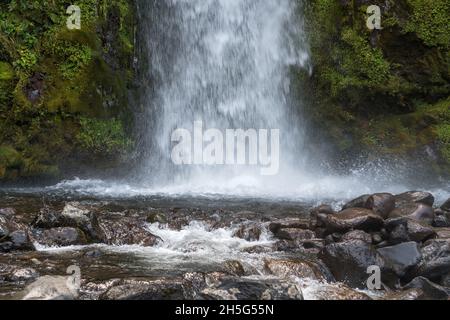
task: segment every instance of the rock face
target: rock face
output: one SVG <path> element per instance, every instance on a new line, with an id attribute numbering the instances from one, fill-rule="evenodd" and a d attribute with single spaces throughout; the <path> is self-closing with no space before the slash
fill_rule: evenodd
<path id="1" fill-rule="evenodd" d="M 384 223 L 382 218 L 369 209 L 357 208 L 351 208 L 340 212 L 334 215 L 328 215 L 323 222 L 328 233 L 332 233 L 337 232 L 344 233 L 353 230 L 373 231 L 377 231 L 382 228 Z"/>
<path id="2" fill-rule="evenodd" d="M 404 277 L 407 273 L 409 271 L 418 265 L 422 258 L 417 242 L 407 242 L 394 246 L 378 249 L 378 253 L 380 254 L 383 259 L 385 263 L 385 267 L 392 269 L 396 274 L 400 278 Z"/>
<path id="3" fill-rule="evenodd" d="M 355 240 L 347 242 L 336 243 L 326 246 L 319 256 L 329 269 L 337 281 L 341 281 L 353 287 L 360 288 L 366 288 L 369 275 L 367 273 L 368 267 L 373 266 L 378 266 L 383 267 L 384 263 L 378 252 L 370 245 L 362 241 Z"/>

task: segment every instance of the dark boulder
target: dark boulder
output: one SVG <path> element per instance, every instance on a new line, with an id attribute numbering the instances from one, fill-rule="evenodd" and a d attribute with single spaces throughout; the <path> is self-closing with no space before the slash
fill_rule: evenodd
<path id="1" fill-rule="evenodd" d="M 399 206 L 403 206 L 406 204 L 413 203 L 424 204 L 431 207 L 434 205 L 435 198 L 434 197 L 431 193 L 418 191 L 411 191 L 402 194 L 396 195 L 395 198 L 398 207 Z"/>
<path id="2" fill-rule="evenodd" d="M 366 205 L 367 201 L 371 195 L 363 195 L 359 197 L 350 201 L 343 206 L 342 210 L 344 210 L 352 208 L 366 208 Z"/>
<path id="3" fill-rule="evenodd" d="M 436 237 L 436 233 L 433 228 L 429 227 L 426 223 L 421 222 L 405 217 L 398 218 L 392 218 L 385 221 L 385 227 L 389 235 L 389 243 L 394 244 L 411 241 L 422 242 L 430 239 Z"/>
<path id="4" fill-rule="evenodd" d="M 450 227 L 450 223 L 446 216 L 436 216 L 433 222 L 433 227 L 439 228 L 443 228 Z"/>
<path id="5" fill-rule="evenodd" d="M 367 243 L 370 244 L 372 243 L 372 236 L 369 234 L 361 230 L 353 230 L 355 231 L 351 231 L 342 236 L 342 237 L 340 240 L 340 241 L 345 242 L 353 240 L 359 240 Z"/>
<path id="6" fill-rule="evenodd" d="M 44 230 L 40 229 L 36 229 L 32 232 L 32 236 L 33 240 L 41 245 L 50 247 L 59 246 L 84 245 L 88 243 L 84 234 L 81 230 L 75 228 L 65 227 L 63 228 L 56 228 Z"/>
<path id="7" fill-rule="evenodd" d="M 391 212 L 389 216 L 390 218 L 407 217 L 414 220 L 430 224 L 431 225 L 434 220 L 435 216 L 434 211 L 432 207 L 428 205 L 419 203 L 409 203 L 401 206 L 397 206 L 397 208 Z"/>
<path id="8" fill-rule="evenodd" d="M 378 193 L 380 194 L 375 194 L 369 197 L 365 205 L 366 208 L 371 210 L 382 217 L 383 219 L 387 219 L 390 213 L 395 209 L 396 205 L 395 197 L 391 194 L 387 193 Z"/>
<path id="9" fill-rule="evenodd" d="M 383 269 L 384 263 L 382 258 L 372 246 L 363 241 L 353 240 L 355 241 L 351 241 L 331 244 L 325 247 L 319 255 L 319 257 L 327 266 L 337 281 L 344 282 L 352 287 L 361 288 L 367 288 L 367 281 L 369 277 L 367 271 L 370 266 L 378 266 Z"/>
<path id="10" fill-rule="evenodd" d="M 309 279 L 321 281 L 333 281 L 333 278 L 330 272 L 323 266 L 311 261 L 303 260 L 292 259 L 286 260 L 270 259 L 266 259 L 265 264 L 265 269 L 268 273 L 276 276 L 280 278 L 284 278 L 295 277 L 304 279 L 308 278 Z"/>
<path id="11" fill-rule="evenodd" d="M 239 229 L 235 232 L 233 236 L 249 241 L 257 241 L 260 239 L 262 232 L 261 225 L 255 224 L 247 224 L 239 227 Z"/>
<path id="12" fill-rule="evenodd" d="M 9 238 L 12 244 L 12 248 L 15 250 L 19 250 L 24 251 L 32 250 L 35 248 L 34 247 L 30 239 L 29 235 L 27 231 L 18 230 L 13 232 L 9 235 Z"/>
<path id="13" fill-rule="evenodd" d="M 438 285 L 423 277 L 417 277 L 405 286 L 404 289 L 408 290 L 409 289 L 419 289 L 424 293 L 420 300 L 448 300 L 450 297 L 450 289 L 448 289 Z"/>
<path id="14" fill-rule="evenodd" d="M 176 300 L 184 300 L 185 298 L 184 294 L 183 281 L 182 279 L 169 279 L 161 278 L 163 279 L 151 280 L 124 280 L 110 288 L 110 289 L 100 296 L 100 300 Z"/>
<path id="15" fill-rule="evenodd" d="M 333 232 L 345 233 L 351 230 L 378 231 L 383 227 L 384 223 L 383 218 L 368 209 L 358 208 L 351 208 L 340 212 L 334 215 L 328 215 L 324 221 L 325 227 L 328 233 L 335 233 Z"/>
<path id="16" fill-rule="evenodd" d="M 314 232 L 310 230 L 297 229 L 293 228 L 285 228 L 287 229 L 282 229 L 278 230 L 278 232 L 274 234 L 275 237 L 282 240 L 295 241 L 311 240 L 315 238 L 316 236 Z"/>
<path id="17" fill-rule="evenodd" d="M 440 279 L 450 274 L 450 240 L 446 239 L 437 239 L 426 242 L 421 251 L 423 258 L 421 262 L 417 267 L 414 273 L 415 276 L 422 276 L 427 278 L 433 281 L 439 282 Z"/>
<path id="18" fill-rule="evenodd" d="M 95 227 L 97 236 L 99 238 L 100 242 L 111 245 L 132 245 L 153 246 L 162 240 L 148 231 L 146 227 L 146 222 L 134 217 L 128 217 L 121 215 L 114 215 L 102 215 L 97 217 L 97 223 Z"/>
<path id="19" fill-rule="evenodd" d="M 405 276 L 408 272 L 418 265 L 421 260 L 422 256 L 419 249 L 417 242 L 408 242 L 389 247 L 385 247 L 377 250 L 382 257 L 385 263 L 385 267 L 393 270 L 397 276 L 401 278 Z"/>
<path id="20" fill-rule="evenodd" d="M 444 211 L 446 211 L 450 212 L 450 197 L 440 208 Z"/>

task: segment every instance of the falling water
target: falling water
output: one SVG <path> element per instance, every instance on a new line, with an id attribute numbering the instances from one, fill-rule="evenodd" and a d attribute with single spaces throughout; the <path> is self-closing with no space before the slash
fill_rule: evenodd
<path id="1" fill-rule="evenodd" d="M 298 117 L 299 103 L 293 103 L 290 99 L 291 86 L 289 76 L 291 67 L 308 69 L 309 56 L 302 25 L 300 1 L 288 0 L 179 0 L 153 1 L 143 0 L 138 3 L 144 47 L 143 53 L 147 55 L 147 72 L 143 77 L 151 82 L 152 90 L 147 89 L 144 104 L 147 112 L 144 118 L 145 146 L 146 153 L 142 178 L 147 182 L 161 186 L 176 185 L 182 189 L 184 184 L 191 190 L 196 188 L 220 192 L 229 187 L 254 186 L 262 181 L 257 170 L 248 166 L 227 167 L 223 166 L 174 166 L 171 160 L 171 135 L 178 127 L 192 131 L 194 121 L 203 121 L 205 128 L 230 129 L 279 129 L 281 137 L 281 169 L 287 169 L 294 159 L 298 166 L 301 161 L 301 154 L 294 154 L 293 150 L 298 149 L 302 142 L 301 124 Z"/>

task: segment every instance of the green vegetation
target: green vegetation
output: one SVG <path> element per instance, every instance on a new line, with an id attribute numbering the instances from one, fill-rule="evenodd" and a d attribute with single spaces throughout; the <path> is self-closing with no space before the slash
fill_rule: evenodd
<path id="1" fill-rule="evenodd" d="M 106 151 L 103 157 L 106 166 L 110 165 L 112 156 L 122 157 L 129 147 L 131 138 L 126 133 L 130 125 L 127 87 L 133 78 L 132 66 L 134 35 L 134 3 L 130 0 L 78 0 L 75 4 L 81 8 L 81 30 L 69 30 L 66 25 L 67 17 L 66 10 L 70 3 L 60 0 L 5 0 L 0 3 L 0 146 L 8 146 L 9 154 L 18 154 L 22 162 L 12 166 L 4 160 L 0 165 L 0 180 L 33 177 L 51 177 L 59 175 L 63 169 L 77 168 L 84 163 L 88 166 L 95 160 L 96 164 L 102 163 L 101 146 Z M 89 134 L 98 134 L 99 141 L 86 142 Z"/>
<path id="2" fill-rule="evenodd" d="M 374 0 L 371 4 L 379 5 L 382 10 L 382 30 L 371 31 L 366 27 L 367 5 L 359 1 L 319 0 L 308 0 L 306 8 L 307 24 L 314 69 L 313 75 L 309 77 L 300 72 L 295 75 L 304 81 L 296 82 L 310 99 L 305 113 L 315 129 L 311 139 L 319 144 L 323 141 L 331 142 L 330 154 L 338 158 L 352 157 L 356 154 L 375 154 L 379 157 L 421 157 L 425 161 L 434 162 L 433 168 L 440 173 L 450 173 L 450 156 L 448 141 L 448 115 L 450 107 L 450 25 L 447 20 L 450 15 L 450 3 L 445 0 L 414 0 L 382 1 Z M 437 154 L 439 159 L 430 158 L 422 151 L 425 147 Z"/>

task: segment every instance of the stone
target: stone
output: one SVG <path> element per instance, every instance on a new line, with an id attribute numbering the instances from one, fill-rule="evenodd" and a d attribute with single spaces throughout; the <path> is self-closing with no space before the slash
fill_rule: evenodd
<path id="1" fill-rule="evenodd" d="M 340 212 L 334 215 L 328 215 L 324 221 L 326 229 L 328 233 L 332 233 L 336 232 L 343 233 L 347 232 L 351 230 L 376 231 L 380 230 L 384 224 L 383 218 L 368 209 L 358 208 L 351 208 Z"/>
<path id="2" fill-rule="evenodd" d="M 135 218 L 120 216 L 105 215 L 97 217 L 96 232 L 97 236 L 101 242 L 110 245 L 132 245 L 153 246 L 162 241 L 160 238 L 150 233 L 147 229 L 144 221 L 139 220 Z"/>
<path id="3" fill-rule="evenodd" d="M 60 276 L 44 276 L 39 278 L 34 282 L 27 287 L 22 294 L 23 296 L 22 300 L 76 300 L 78 296 L 78 290 L 73 286 L 69 285 L 70 282 L 68 277 Z"/>
<path id="4" fill-rule="evenodd" d="M 331 272 L 336 280 L 347 284 L 355 288 L 367 288 L 366 284 L 368 277 L 367 271 L 368 267 L 376 265 L 383 269 L 384 263 L 378 252 L 370 245 L 363 241 L 354 240 L 345 242 L 331 244 L 325 247 L 319 255 L 319 257 L 325 264 Z"/>
<path id="5" fill-rule="evenodd" d="M 233 236 L 249 241 L 257 241 L 260 239 L 262 232 L 261 227 L 258 225 L 242 225 L 234 234 Z"/>
<path id="6" fill-rule="evenodd" d="M 59 228 L 54 228 L 46 230 L 35 229 L 32 234 L 33 240 L 41 245 L 50 247 L 61 246 L 84 245 L 88 243 L 84 234 L 81 230 L 75 228 L 65 227 Z"/>
<path id="7" fill-rule="evenodd" d="M 442 209 L 444 211 L 450 211 L 450 198 L 439 208 Z"/>
<path id="8" fill-rule="evenodd" d="M 8 237 L 10 232 L 8 226 L 8 222 L 6 218 L 6 217 L 0 215 L 0 242 L 7 237 Z"/>
<path id="9" fill-rule="evenodd" d="M 238 276 L 244 276 L 246 273 L 244 268 L 241 262 L 240 261 L 230 260 L 228 261 L 226 261 L 224 265 L 224 271 L 229 274 L 231 275 Z"/>
<path id="10" fill-rule="evenodd" d="M 370 196 L 367 200 L 365 207 L 371 210 L 382 217 L 383 219 L 387 219 L 390 213 L 394 210 L 396 206 L 396 202 L 395 198 L 392 194 L 386 193 L 375 194 Z"/>
<path id="11" fill-rule="evenodd" d="M 433 281 L 439 282 L 441 278 L 449 274 L 450 274 L 450 240 L 437 239 L 435 240 L 430 240 L 425 243 L 421 250 L 423 258 L 422 260 L 414 272 L 415 277 L 421 276 L 425 277 Z"/>
<path id="12" fill-rule="evenodd" d="M 366 208 L 366 205 L 367 201 L 371 195 L 370 195 L 366 194 L 368 195 L 363 195 L 357 198 L 350 201 L 343 206 L 342 210 L 353 208 Z"/>
<path id="13" fill-rule="evenodd" d="M 436 238 L 439 239 L 450 239 L 450 228 L 435 228 L 434 230 L 436 233 Z"/>
<path id="14" fill-rule="evenodd" d="M 304 279 L 306 278 L 314 280 L 322 281 L 326 281 L 330 280 L 331 275 L 329 274 L 327 275 L 322 272 L 323 268 L 313 262 L 304 260 L 293 260 L 295 259 L 284 260 L 266 259 L 265 264 L 265 269 L 267 272 L 280 278 L 284 278 L 295 277 Z"/>
<path id="15" fill-rule="evenodd" d="M 405 286 L 403 289 L 420 289 L 423 293 L 422 300 L 448 300 L 450 297 L 450 289 L 447 289 L 432 282 L 426 278 L 422 277 L 417 277 Z"/>
<path id="16" fill-rule="evenodd" d="M 427 223 L 431 225 L 434 220 L 435 216 L 434 211 L 432 207 L 425 204 L 417 203 L 410 203 L 398 207 L 390 213 L 389 217 L 392 218 L 405 217 L 421 222 Z"/>
<path id="17" fill-rule="evenodd" d="M 408 242 L 400 244 L 394 246 L 381 248 L 377 250 L 382 257 L 385 263 L 385 267 L 392 269 L 400 278 L 404 277 L 410 270 L 416 267 L 421 260 L 422 256 L 419 250 L 418 244 L 415 242 Z"/>
<path id="18" fill-rule="evenodd" d="M 433 222 L 433 227 L 439 228 L 443 228 L 450 227 L 450 224 L 446 216 L 436 216 Z"/>
<path id="19" fill-rule="evenodd" d="M 385 227 L 389 234 L 389 242 L 393 244 L 401 243 L 410 241 L 423 242 L 432 238 L 436 237 L 436 233 L 433 228 L 432 228 L 425 223 L 421 222 L 405 217 L 398 218 L 392 218 L 385 221 Z"/>
<path id="20" fill-rule="evenodd" d="M 287 228 L 285 229 L 281 229 L 275 234 L 274 234 L 276 238 L 284 240 L 294 241 L 311 240 L 315 238 L 316 236 L 314 232 L 310 230 L 297 229 L 291 228 Z"/>
<path id="21" fill-rule="evenodd" d="M 8 278 L 9 281 L 16 282 L 28 282 L 34 280 L 36 280 L 39 276 L 39 274 L 35 269 L 31 268 L 18 268 L 17 270 L 16 268 Z"/>
<path id="22" fill-rule="evenodd" d="M 15 231 L 11 233 L 9 237 L 11 242 L 12 242 L 14 251 L 15 250 L 25 250 L 23 251 L 29 250 L 33 250 L 34 248 L 33 244 L 31 242 L 29 237 L 28 232 L 19 230 L 20 231 Z"/>
<path id="23" fill-rule="evenodd" d="M 382 300 L 397 301 L 407 301 L 424 300 L 425 295 L 423 291 L 421 289 L 417 288 L 412 288 L 406 290 L 389 292 L 382 297 Z"/>
<path id="24" fill-rule="evenodd" d="M 183 287 L 183 280 L 177 278 L 173 279 L 165 278 L 153 280 L 124 280 L 113 286 L 99 297 L 102 300 L 158 300 L 183 300 L 185 299 Z"/>
<path id="25" fill-rule="evenodd" d="M 317 286 L 312 290 L 308 288 L 309 284 L 306 282 L 306 288 L 304 288 L 305 300 L 312 299 L 310 300 L 331 301 L 368 301 L 372 300 L 369 296 L 364 293 L 355 290 L 345 285 L 340 283 L 334 284 L 330 284 L 324 283 Z M 306 292 L 311 290 L 312 292 L 307 295 Z"/>
<path id="26" fill-rule="evenodd" d="M 434 197 L 431 193 L 418 191 L 409 191 L 411 192 L 407 192 L 395 196 L 395 200 L 397 204 L 397 206 L 403 206 L 404 204 L 411 203 L 417 203 L 424 204 L 431 207 L 434 205 L 435 198 Z"/>
<path id="27" fill-rule="evenodd" d="M 345 242 L 353 240 L 359 240 L 367 243 L 370 244 L 372 243 L 372 236 L 369 234 L 361 230 L 353 230 L 355 231 L 351 231 L 342 236 L 342 237 L 340 240 L 340 241 Z"/>

